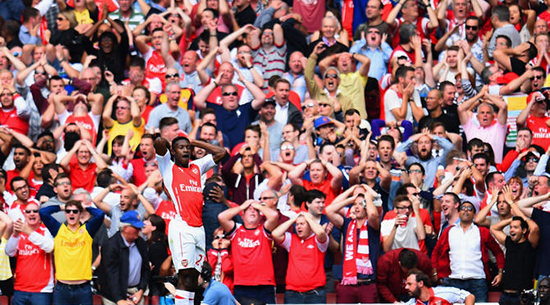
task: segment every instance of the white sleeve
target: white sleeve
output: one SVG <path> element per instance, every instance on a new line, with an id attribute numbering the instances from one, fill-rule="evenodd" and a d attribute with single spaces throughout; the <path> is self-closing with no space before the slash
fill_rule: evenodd
<path id="1" fill-rule="evenodd" d="M 66 121 L 70 115 L 70 114 L 66 109 L 63 113 L 59 114 L 57 114 L 57 115 L 60 125 L 64 125 Z"/>
<path id="2" fill-rule="evenodd" d="M 9 257 L 13 257 L 16 255 L 17 251 L 18 244 L 19 240 L 19 236 L 17 237 L 15 237 L 11 236 L 7 242 L 5 248 L 5 254 L 9 256 Z"/>
<path id="3" fill-rule="evenodd" d="M 280 245 L 289 252 L 290 250 L 292 237 L 291 233 L 287 232 L 286 231 L 284 235 L 284 239 L 283 241 Z"/>
<path id="4" fill-rule="evenodd" d="M 29 236 L 29 241 L 33 243 L 47 253 L 51 253 L 53 251 L 54 247 L 54 240 L 49 231 L 47 230 L 46 229 L 44 236 L 36 232 L 36 231 L 32 232 Z"/>
<path id="5" fill-rule="evenodd" d="M 213 159 L 212 154 L 209 154 L 199 159 L 193 161 L 190 163 L 197 165 L 200 169 L 200 171 L 201 175 L 202 175 L 215 166 L 216 166 L 216 164 Z"/>
<path id="6" fill-rule="evenodd" d="M 157 162 L 158 160 L 158 165 L 160 172 L 164 174 L 167 170 L 170 170 L 173 164 L 171 160 L 171 156 L 169 150 L 167 150 L 166 154 L 163 156 L 156 154 Z"/>
<path id="7" fill-rule="evenodd" d="M 30 117 L 31 113 L 31 109 L 25 100 L 21 96 L 17 96 L 14 100 L 14 104 L 17 110 L 17 116 L 23 119 L 27 119 Z"/>
<path id="8" fill-rule="evenodd" d="M 435 295 L 442 298 L 446 300 L 452 304 L 457 303 L 464 303 L 466 299 L 471 293 L 467 291 L 460 289 L 452 287 L 444 287 L 441 286 L 433 288 L 434 292 Z"/>
<path id="9" fill-rule="evenodd" d="M 160 80 L 160 79 L 155 77 L 155 78 L 148 79 L 149 83 L 149 90 L 150 92 L 155 94 L 159 94 L 163 91 L 162 84 Z"/>
<path id="10" fill-rule="evenodd" d="M 385 107 L 388 111 L 391 111 L 392 109 L 399 108 L 401 107 L 401 103 L 399 98 L 397 94 L 394 90 L 387 90 L 384 97 Z"/>
<path id="11" fill-rule="evenodd" d="M 380 233 L 382 237 L 384 237 L 389 236 L 392 230 L 396 220 L 395 218 L 392 219 L 384 220 L 381 222 Z"/>

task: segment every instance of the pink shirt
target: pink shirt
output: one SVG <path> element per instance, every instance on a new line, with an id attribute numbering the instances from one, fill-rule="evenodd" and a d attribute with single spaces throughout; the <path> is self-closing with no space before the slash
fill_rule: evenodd
<path id="1" fill-rule="evenodd" d="M 503 158 L 503 151 L 504 143 L 507 133 L 507 126 L 499 123 L 496 119 L 490 126 L 486 127 L 480 126 L 478 120 L 473 120 L 473 115 L 463 127 L 464 132 L 468 141 L 474 138 L 478 138 L 484 142 L 488 143 L 492 146 L 495 156 L 495 163 L 501 163 Z"/>

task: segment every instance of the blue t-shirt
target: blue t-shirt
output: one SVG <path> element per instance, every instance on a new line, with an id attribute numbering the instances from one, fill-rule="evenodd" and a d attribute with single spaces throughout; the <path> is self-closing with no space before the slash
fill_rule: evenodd
<path id="1" fill-rule="evenodd" d="M 208 102 L 207 107 L 215 110 L 216 119 L 218 123 L 217 126 L 220 131 L 227 136 L 230 142 L 229 146 L 231 149 L 238 144 L 244 141 L 244 134 L 245 128 L 253 122 L 258 112 L 252 108 L 252 103 L 247 103 L 239 106 L 236 110 L 230 111 L 223 108 L 223 106 Z M 227 146 L 225 142 L 223 146 Z"/>
<path id="2" fill-rule="evenodd" d="M 214 305 L 236 305 L 235 299 L 226 285 L 215 280 L 212 280 L 208 286 L 205 290 L 204 294 L 204 298 L 201 304 Z"/>
<path id="3" fill-rule="evenodd" d="M 538 275 L 550 275 L 550 260 L 548 259 L 550 255 L 550 213 L 534 208 L 532 214 L 532 218 L 540 228 L 540 235 L 537 252 L 537 260 L 535 268 L 535 273 Z"/>

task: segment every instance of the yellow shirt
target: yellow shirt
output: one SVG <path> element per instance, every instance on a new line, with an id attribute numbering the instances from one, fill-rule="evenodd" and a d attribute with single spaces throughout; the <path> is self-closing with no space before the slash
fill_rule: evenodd
<path id="1" fill-rule="evenodd" d="M 57 280 L 71 281 L 82 280 L 92 280 L 92 244 L 93 240 L 86 228 L 85 224 L 81 225 L 74 233 L 63 223 L 54 239 L 54 245 L 55 253 L 54 257 L 56 274 L 55 276 Z"/>
<path id="2" fill-rule="evenodd" d="M 76 20 L 79 25 L 82 24 L 93 24 L 94 22 L 90 15 L 89 11 L 86 9 L 82 10 L 84 11 L 78 12 L 75 10 L 73 10 L 75 17 Z"/>
<path id="3" fill-rule="evenodd" d="M 343 73 L 340 74 L 341 81 L 338 88 L 344 96 L 348 97 L 352 101 L 353 107 L 360 112 L 362 119 L 367 119 L 367 114 L 365 104 L 364 92 L 367 82 L 368 78 L 361 76 L 359 72 L 354 72 L 345 74 Z M 342 110 L 345 114 L 346 108 L 345 110 L 343 105 Z"/>
<path id="4" fill-rule="evenodd" d="M 8 255 L 6 255 L 5 250 L 6 244 L 8 240 L 3 237 L 1 238 L 0 249 L 0 281 L 3 281 L 8 279 L 12 277 L 12 271 L 11 273 L 10 263 Z"/>
<path id="5" fill-rule="evenodd" d="M 194 95 L 193 90 L 191 90 L 187 88 L 183 88 L 182 90 L 181 88 L 181 94 L 179 102 L 178 101 L 178 106 L 186 110 L 193 110 L 194 108 L 193 101 Z M 159 95 L 159 100 L 162 104 L 166 103 L 167 99 L 166 93 L 161 93 L 163 94 Z M 191 104 L 191 107 L 189 107 L 189 104 Z"/>
<path id="6" fill-rule="evenodd" d="M 142 117 L 140 127 L 135 127 L 132 120 L 125 124 L 121 124 L 115 120 L 113 120 L 113 126 L 109 130 L 108 153 L 110 156 L 112 152 L 112 142 L 115 137 L 119 135 L 125 136 L 131 128 L 134 132 L 133 136 L 129 142 L 130 146 L 135 150 L 139 144 L 141 140 L 141 138 L 145 131 L 145 121 Z"/>

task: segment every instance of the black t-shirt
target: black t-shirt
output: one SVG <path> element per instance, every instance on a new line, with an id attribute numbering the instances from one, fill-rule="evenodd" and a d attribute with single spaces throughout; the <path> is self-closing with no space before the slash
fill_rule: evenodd
<path id="1" fill-rule="evenodd" d="M 431 125 L 435 122 L 439 122 L 443 123 L 447 132 L 450 132 L 458 134 L 459 133 L 459 129 L 460 123 L 457 116 L 448 115 L 443 113 L 442 113 L 440 117 L 434 118 L 428 115 L 429 116 L 424 116 L 419 122 L 419 130 L 421 130 L 425 127 L 430 128 Z"/>
<path id="2" fill-rule="evenodd" d="M 536 249 L 534 249 L 528 240 L 518 244 L 513 242 L 510 236 L 508 236 L 505 241 L 506 253 L 505 270 L 503 278 L 502 286 L 504 290 L 514 290 L 521 291 L 525 289 L 531 289 L 533 286 L 533 274 L 536 258 Z"/>
<path id="3" fill-rule="evenodd" d="M 235 13 L 235 17 L 237 24 L 241 27 L 243 27 L 248 24 L 254 24 L 254 23 L 256 19 L 256 14 L 255 12 L 249 4 L 243 11 Z"/>

